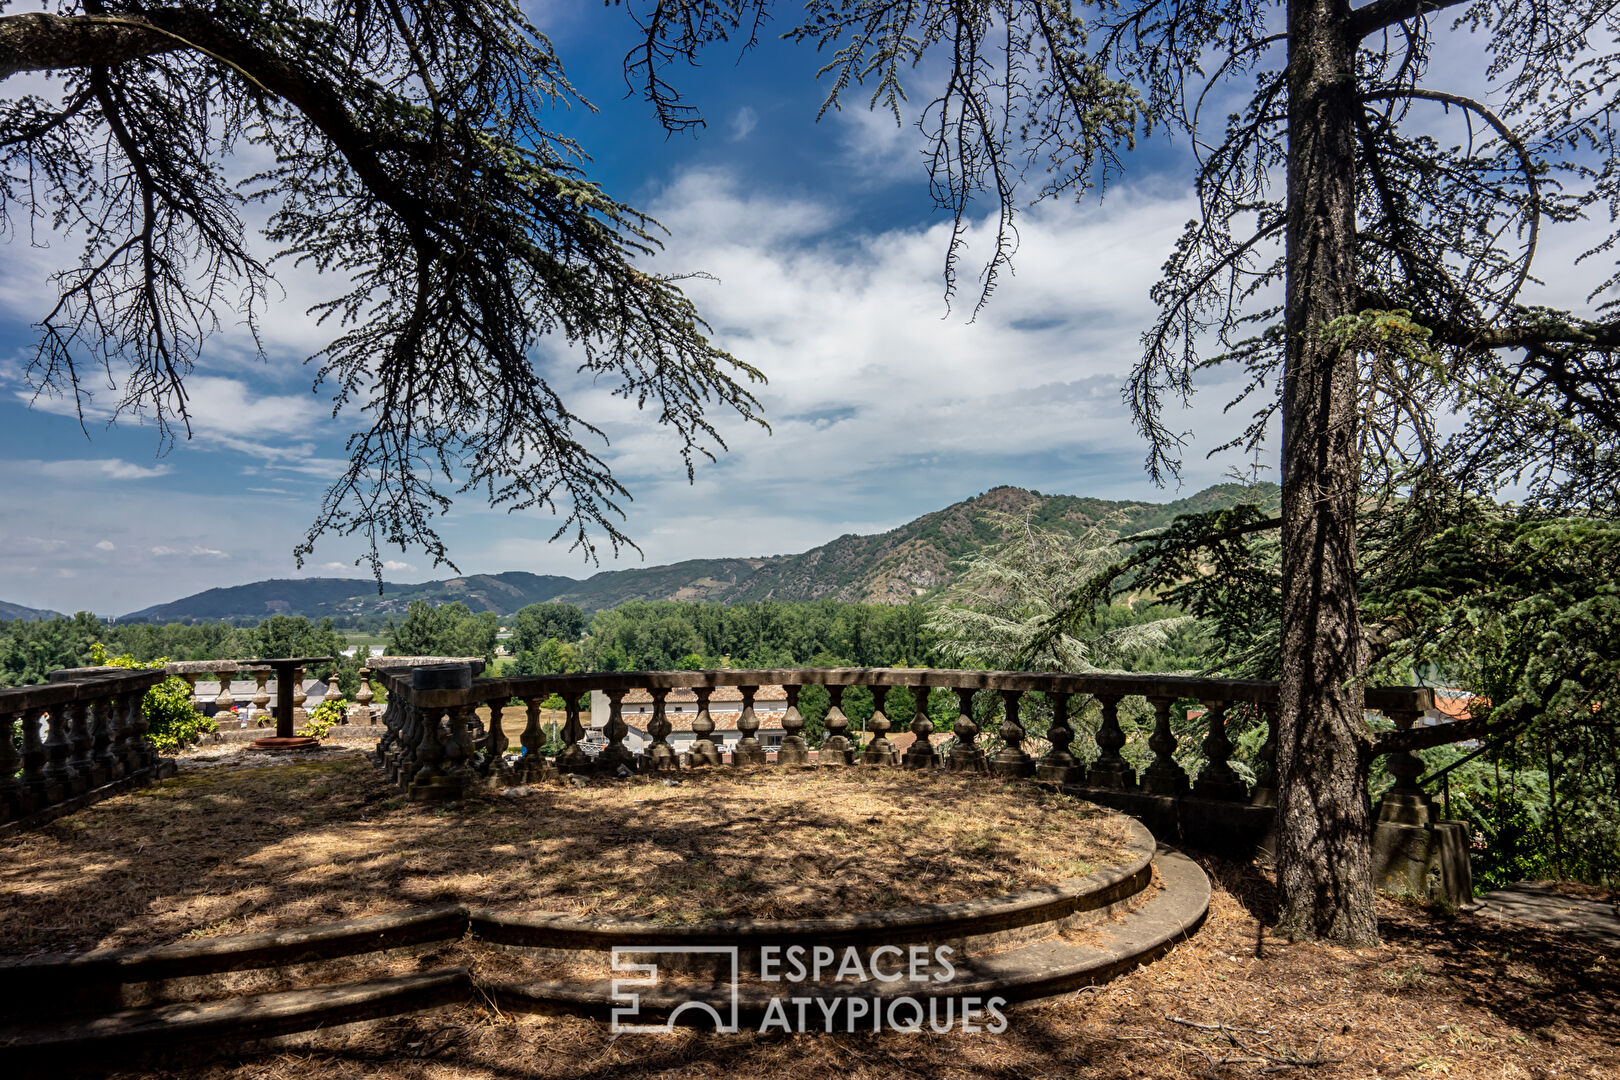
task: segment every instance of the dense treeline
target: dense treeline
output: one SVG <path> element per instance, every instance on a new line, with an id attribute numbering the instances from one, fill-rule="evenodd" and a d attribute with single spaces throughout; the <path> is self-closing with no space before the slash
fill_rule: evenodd
<path id="1" fill-rule="evenodd" d="M 111 656 L 129 655 L 136 661 L 242 659 L 288 656 L 340 656 L 349 643 L 328 618 L 315 622 L 303 617 L 276 615 L 247 628 L 225 623 L 156 624 L 139 623 L 107 624 L 83 611 L 70 618 L 29 621 L 0 621 L 0 688 L 44 682 L 51 670 L 94 664 L 93 646 L 100 643 Z M 358 686 L 358 661 L 344 657 L 337 670 L 344 691 L 351 694 Z M 324 679 L 332 669 L 317 667 L 311 675 Z"/>

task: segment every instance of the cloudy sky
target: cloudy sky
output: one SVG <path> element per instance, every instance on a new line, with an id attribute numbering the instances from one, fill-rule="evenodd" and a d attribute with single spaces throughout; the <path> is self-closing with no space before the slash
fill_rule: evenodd
<path id="1" fill-rule="evenodd" d="M 593 155 L 592 175 L 612 194 L 654 214 L 671 232 L 657 269 L 712 273 L 689 287 L 724 347 L 769 375 L 760 395 L 772 434 L 720 417 L 730 451 L 688 483 L 672 438 L 634 410 L 556 364 L 546 374 L 611 440 L 600 451 L 634 495 L 624 527 L 646 554 L 601 552 L 603 570 L 700 557 L 794 553 L 848 532 L 877 532 L 1003 483 L 1062 493 L 1168 500 L 1218 481 L 1241 460 L 1203 458 L 1243 423 L 1221 411 L 1233 387 L 1212 377 L 1181 425 L 1195 432 L 1181 489 L 1154 489 L 1119 391 L 1153 311 L 1148 290 L 1183 223 L 1193 214 L 1185 147 L 1151 142 L 1104 200 L 1039 204 L 1022 217 L 1015 267 L 982 315 L 969 322 L 971 303 L 947 309 L 941 276 L 949 223 L 930 203 L 918 131 L 855 108 L 817 120 L 816 54 L 767 38 L 747 56 L 723 45 L 677 76 L 710 123 L 700 134 L 665 137 L 643 102 L 626 95 L 620 62 L 636 31 L 621 8 L 568 4 L 540 18 L 575 82 L 600 111 L 571 110 L 556 121 Z M 358 545 L 329 537 L 300 572 L 291 555 L 340 465 L 348 423 L 314 392 L 304 359 L 327 340 L 304 310 L 336 287 L 316 274 L 283 266 L 264 323 L 269 362 L 254 360 L 230 318 L 187 385 L 195 417 L 192 435 L 167 448 L 151 426 L 80 424 L 63 401 L 33 398 L 17 376 L 32 339 L 29 325 L 50 307 L 49 273 L 73 258 L 70 237 L 33 247 L 11 234 L 0 269 L 0 601 L 111 616 L 213 587 L 272 577 L 357 575 Z M 466 496 L 441 527 L 462 572 L 521 570 L 584 577 L 598 568 L 549 540 L 554 518 L 492 512 Z M 389 552 L 388 577 L 401 582 L 451 575 L 417 551 Z M 974 229 L 965 266 L 988 251 L 984 226 Z"/>

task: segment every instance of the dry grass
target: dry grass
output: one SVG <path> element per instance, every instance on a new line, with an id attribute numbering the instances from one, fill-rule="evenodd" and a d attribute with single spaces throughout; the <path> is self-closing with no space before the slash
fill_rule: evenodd
<path id="1" fill-rule="evenodd" d="M 207 768 L 96 805 L 35 832 L 0 842 L 0 954 L 85 950 L 263 931 L 458 900 L 517 913 L 559 911 L 683 922 L 728 916 L 801 917 L 981 897 L 1054 882 L 1122 861 L 1127 833 L 1122 817 L 1074 800 L 1045 794 L 1027 784 L 881 770 L 718 770 L 683 774 L 675 784 L 658 777 L 533 789 L 526 797 L 484 795 L 457 806 L 426 807 L 405 801 L 357 753 L 332 752 L 268 768 Z"/>
<path id="2" fill-rule="evenodd" d="M 1270 916 L 1270 882 L 1253 868 L 1205 862 L 1217 884 L 1209 920 L 1198 934 L 1155 963 L 1098 988 L 1014 1009 L 1003 1034 L 729 1035 L 696 1032 L 613 1037 L 605 1024 L 574 1018 L 495 1015 L 473 1006 L 394 1020 L 332 1036 L 319 1048 L 255 1054 L 181 1070 L 119 1074 L 124 1079 L 182 1075 L 191 1080 L 315 1080 L 493 1078 L 500 1080 L 646 1080 L 735 1077 L 786 1080 L 828 1077 L 964 1080 L 1230 1080 L 1279 1076 L 1323 1080 L 1448 1077 L 1454 1080 L 1611 1080 L 1620 1075 L 1620 966 L 1599 948 L 1556 932 L 1510 927 L 1390 904 L 1382 906 L 1384 946 L 1358 950 L 1278 942 L 1261 931 Z M 427 968 L 462 959 L 453 947 L 418 961 Z"/>

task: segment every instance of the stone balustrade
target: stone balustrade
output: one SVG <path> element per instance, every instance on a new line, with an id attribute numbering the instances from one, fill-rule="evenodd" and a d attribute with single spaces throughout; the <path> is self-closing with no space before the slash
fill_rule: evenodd
<path id="1" fill-rule="evenodd" d="M 148 726 L 140 705 L 147 690 L 167 677 L 164 671 L 134 671 L 118 668 L 80 668 L 53 672 L 47 684 L 0 690 L 0 824 L 44 820 L 115 792 L 173 773 L 173 761 L 159 757 L 145 736 Z M 17 747 L 12 733 L 21 729 L 22 747 Z"/>
<path id="2" fill-rule="evenodd" d="M 782 686 L 788 698 L 776 766 L 898 766 L 916 769 L 943 768 L 1031 779 L 1138 816 L 1158 835 L 1214 848 L 1253 846 L 1265 835 L 1275 811 L 1276 682 L 1155 675 L 1055 674 L 924 669 L 791 669 L 643 672 L 480 679 L 468 664 L 419 657 L 387 668 L 382 657 L 373 662 L 389 693 L 377 758 L 391 779 L 415 799 L 457 798 L 476 786 L 501 787 L 568 773 L 623 775 L 646 771 L 712 767 L 726 760 L 713 740 L 707 701 L 716 687 L 736 687 L 743 698 L 737 741 L 729 750 L 733 766 L 773 763 L 760 741 L 752 702 L 759 686 Z M 1431 705 L 1430 691 L 1416 687 L 1368 688 L 1366 705 L 1405 725 Z M 696 740 L 684 755 L 671 748 L 664 699 L 672 689 L 692 690 L 697 700 Z M 1233 766 L 1234 746 L 1227 729 L 1238 716 L 1269 731 L 1251 782 Z M 647 690 L 654 706 L 645 728 L 652 741 L 640 754 L 628 749 L 621 701 L 630 690 Z M 809 749 L 798 704 L 804 686 L 824 686 L 830 698 L 822 746 Z M 607 698 L 606 744 L 594 755 L 586 751 L 580 701 L 590 691 Z M 875 704 L 863 747 L 855 745 L 842 703 L 852 687 L 868 688 Z M 1186 702 L 1202 730 L 1196 775 L 1188 775 L 1174 718 Z M 1126 757 L 1120 707 L 1129 700 L 1152 731 L 1132 751 L 1153 755 L 1140 768 Z M 566 704 L 560 751 L 547 757 L 540 722 L 541 702 L 555 693 Z M 928 701 L 935 690 L 955 696 L 954 738 L 937 748 Z M 511 757 L 503 717 L 510 708 L 522 709 L 521 755 Z M 1028 735 L 1031 694 L 1040 694 L 1042 714 L 1050 713 L 1042 740 Z M 889 715 L 891 690 L 913 690 L 911 716 Z M 982 701 L 993 700 L 1000 724 L 995 731 L 982 730 Z M 889 736 L 899 729 L 912 735 L 902 753 Z M 1096 720 L 1096 735 L 1083 735 L 1082 712 Z M 478 718 L 480 708 L 490 711 L 487 728 Z"/>

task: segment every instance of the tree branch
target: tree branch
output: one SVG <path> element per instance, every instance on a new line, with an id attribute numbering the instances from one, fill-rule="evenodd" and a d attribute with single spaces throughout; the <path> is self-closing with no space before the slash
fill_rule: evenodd
<path id="1" fill-rule="evenodd" d="M 1471 0 L 1374 0 L 1374 2 L 1354 11 L 1350 19 L 1350 31 L 1358 40 L 1411 19 L 1465 3 Z"/>
<path id="2" fill-rule="evenodd" d="M 47 13 L 25 13 L 0 17 L 0 81 L 25 71 L 85 68 L 93 64 L 113 67 L 136 59 L 186 48 L 186 44 L 146 23 L 146 16 L 58 15 Z M 179 9 L 166 9 L 151 14 L 177 14 Z"/>

